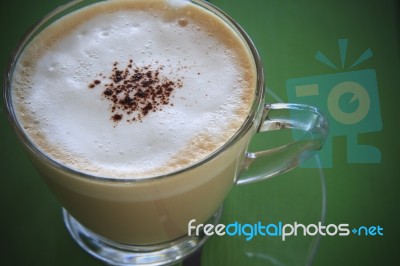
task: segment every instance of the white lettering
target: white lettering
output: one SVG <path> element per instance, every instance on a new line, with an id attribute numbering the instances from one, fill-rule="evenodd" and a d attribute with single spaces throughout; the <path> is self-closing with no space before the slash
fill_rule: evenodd
<path id="1" fill-rule="evenodd" d="M 218 236 L 222 236 L 225 235 L 225 227 L 226 229 L 225 225 L 221 224 L 217 224 L 215 227 L 215 232 Z"/>
<path id="2" fill-rule="evenodd" d="M 204 227 L 203 231 L 205 235 L 210 236 L 214 234 L 213 228 L 214 230 L 214 225 L 212 224 L 206 224 Z"/>
<path id="3" fill-rule="evenodd" d="M 285 224 L 284 226 L 283 224 L 282 231 L 282 240 L 285 241 L 286 236 L 288 236 L 293 235 L 294 231 L 294 227 L 290 224 Z M 290 231 L 286 231 L 286 228 L 290 229 Z"/>
<path id="4" fill-rule="evenodd" d="M 338 227 L 339 231 L 340 229 L 339 236 L 348 236 L 350 234 L 350 230 L 348 228 L 349 224 L 340 224 Z"/>
<path id="5" fill-rule="evenodd" d="M 189 221 L 188 226 L 188 235 L 191 236 L 192 230 L 193 229 L 197 228 L 195 227 L 197 226 L 193 226 L 192 223 L 196 222 L 196 219 L 193 219 Z"/>

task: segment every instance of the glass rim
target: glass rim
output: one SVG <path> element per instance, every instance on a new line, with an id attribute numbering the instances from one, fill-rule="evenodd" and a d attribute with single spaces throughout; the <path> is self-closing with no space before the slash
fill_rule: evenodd
<path id="1" fill-rule="evenodd" d="M 236 32 L 248 48 L 254 61 L 256 72 L 255 92 L 253 98 L 251 107 L 246 119 L 241 126 L 232 137 L 217 149 L 200 160 L 177 170 L 163 174 L 140 178 L 134 177 L 121 178 L 97 175 L 81 171 L 68 166 L 50 157 L 35 144 L 28 135 L 18 121 L 12 99 L 12 80 L 15 67 L 21 54 L 34 36 L 42 31 L 41 27 L 57 15 L 65 11 L 69 8 L 78 7 L 70 12 L 82 8 L 78 5 L 88 0 L 73 0 L 70 3 L 60 6 L 47 14 L 29 29 L 20 40 L 11 54 L 4 77 L 3 88 L 3 100 L 7 116 L 14 130 L 25 147 L 42 161 L 57 169 L 71 174 L 78 177 L 91 180 L 104 181 L 119 183 L 134 183 L 162 179 L 176 175 L 193 169 L 210 161 L 229 148 L 238 141 L 247 133 L 254 124 L 257 113 L 264 100 L 264 72 L 260 56 L 253 42 L 248 35 L 238 23 L 222 10 L 210 3 L 203 0 L 188 0 L 191 2 L 209 11 L 221 19 L 231 28 Z M 94 3 L 93 1 L 88 1 L 87 6 Z M 96 2 L 108 1 L 106 0 L 101 0 Z"/>

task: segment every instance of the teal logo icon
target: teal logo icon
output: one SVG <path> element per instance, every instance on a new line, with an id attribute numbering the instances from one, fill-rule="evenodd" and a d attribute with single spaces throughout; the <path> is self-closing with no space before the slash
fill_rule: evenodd
<path id="1" fill-rule="evenodd" d="M 348 43 L 348 39 L 339 39 L 338 43 L 341 60 L 341 67 L 339 68 L 320 51 L 316 53 L 315 59 L 328 66 L 333 69 L 335 73 L 297 78 L 287 80 L 286 85 L 289 102 L 294 102 L 307 104 L 315 106 L 325 113 L 328 118 L 330 127 L 330 135 L 324 147 L 319 154 L 322 167 L 327 168 L 332 167 L 332 156 L 335 149 L 332 146 L 332 138 L 336 136 L 346 136 L 347 140 L 347 163 L 380 163 L 381 159 L 381 154 L 379 149 L 372 145 L 359 143 L 358 138 L 360 133 L 377 132 L 382 130 L 382 123 L 379 102 L 378 87 L 375 69 L 352 70 L 357 66 L 373 56 L 373 52 L 369 48 L 362 53 L 357 60 L 348 67 L 346 67 L 346 55 Z M 318 167 L 316 162 L 312 161 L 303 163 L 301 167 L 310 168 L 314 168 Z"/>

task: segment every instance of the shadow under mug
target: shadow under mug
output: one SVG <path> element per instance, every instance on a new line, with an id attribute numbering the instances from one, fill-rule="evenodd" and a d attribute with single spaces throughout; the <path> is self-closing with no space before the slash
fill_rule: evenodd
<path id="1" fill-rule="evenodd" d="M 205 234 L 196 235 L 188 233 L 188 222 L 193 219 L 200 223 L 217 224 L 221 215 L 221 207 L 232 186 L 259 181 L 290 170 L 322 148 L 328 133 L 327 119 L 316 108 L 305 105 L 293 104 L 264 104 L 264 73 L 259 55 L 252 41 L 238 24 L 222 11 L 207 2 L 194 0 L 192 2 L 216 15 L 232 28 L 247 46 L 254 59 L 257 73 L 257 84 L 254 101 L 247 119 L 238 132 L 223 146 L 203 160 L 191 166 L 172 173 L 143 180 L 131 179 L 118 179 L 88 175 L 69 168 L 53 160 L 39 150 L 28 137 L 19 123 L 12 102 L 12 80 L 13 72 L 19 57 L 31 40 L 35 36 L 49 24 L 62 16 L 94 2 L 85 0 L 71 2 L 55 10 L 44 18 L 24 36 L 13 54 L 9 69 L 5 78 L 4 97 L 10 121 L 44 180 L 63 206 L 64 222 L 73 239 L 86 251 L 95 257 L 111 265 L 165 265 L 174 263 L 183 259 L 201 247 L 207 238 Z M 252 153 L 247 152 L 247 147 L 254 134 L 261 132 L 281 129 L 294 129 L 304 132 L 303 137 L 281 147 Z M 254 168 L 254 162 L 263 162 Z M 266 136 L 266 141 L 273 141 Z"/>

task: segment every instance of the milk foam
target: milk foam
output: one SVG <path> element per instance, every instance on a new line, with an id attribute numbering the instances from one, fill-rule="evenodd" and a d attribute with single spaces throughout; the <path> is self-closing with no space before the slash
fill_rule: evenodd
<path id="1" fill-rule="evenodd" d="M 185 1 L 175 1 L 167 8 L 168 14 L 144 11 L 139 8 L 114 8 L 109 12 L 96 10 L 97 15 L 89 16 L 85 22 L 68 27 L 70 21 L 76 21 L 79 16 L 58 22 L 54 32 L 64 28 L 66 33 L 61 38 L 53 33 L 40 35 L 22 56 L 16 70 L 13 86 L 15 91 L 14 97 L 19 113 L 19 121 L 24 125 L 30 138 L 49 156 L 71 168 L 101 176 L 124 177 L 144 177 L 178 170 L 204 158 L 231 138 L 244 121 L 250 107 L 254 83 L 252 63 L 239 41 L 225 41 L 226 37 L 235 38 L 230 30 L 223 30 L 224 35 L 216 35 L 222 25 L 216 25 L 216 31 L 202 29 L 203 18 L 190 15 L 198 9 Z M 126 68 L 131 59 L 136 67 L 148 67 L 159 70 L 159 75 L 174 81 L 180 80 L 181 85 L 172 91 L 169 103 L 162 106 L 159 110 L 151 111 L 139 121 L 125 121 L 129 114 L 120 109 L 123 119 L 113 122 L 110 101 L 103 97 L 104 86 L 110 82 L 110 76 L 115 63 L 122 69 Z M 100 84 L 90 88 L 94 80 L 99 80 Z M 48 43 L 56 36 L 60 41 Z"/>

